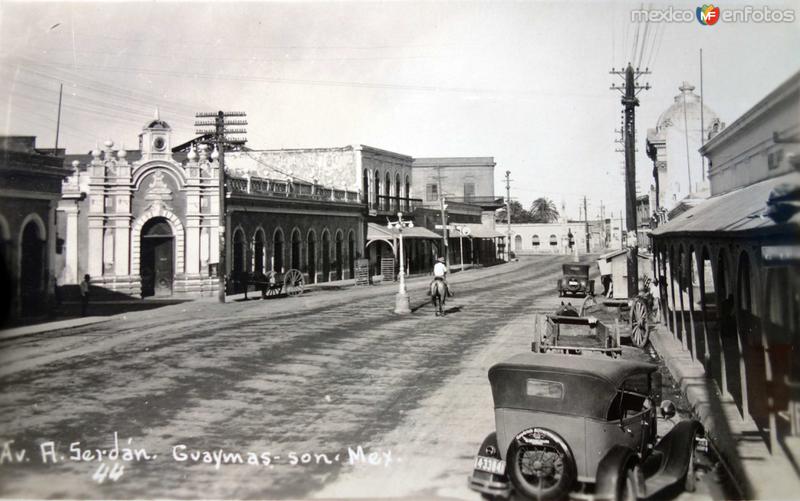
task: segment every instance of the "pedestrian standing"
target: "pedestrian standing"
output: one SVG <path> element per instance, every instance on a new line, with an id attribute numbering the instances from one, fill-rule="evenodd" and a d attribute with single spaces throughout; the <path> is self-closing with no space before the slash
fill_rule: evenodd
<path id="1" fill-rule="evenodd" d="M 87 312 L 90 294 L 90 274 L 85 274 L 83 280 L 80 285 L 81 303 L 81 316 L 86 316 Z"/>

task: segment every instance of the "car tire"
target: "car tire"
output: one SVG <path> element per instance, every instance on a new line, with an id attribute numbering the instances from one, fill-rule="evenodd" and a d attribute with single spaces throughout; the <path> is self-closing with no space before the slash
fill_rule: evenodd
<path id="1" fill-rule="evenodd" d="M 537 428 L 531 428 L 518 434 L 510 445 L 507 456 L 507 470 L 516 491 L 524 497 L 538 501 L 550 501 L 566 499 L 574 486 L 577 477 L 574 458 L 568 446 L 557 434 L 549 430 Z M 530 442 L 536 440 L 535 444 Z"/>

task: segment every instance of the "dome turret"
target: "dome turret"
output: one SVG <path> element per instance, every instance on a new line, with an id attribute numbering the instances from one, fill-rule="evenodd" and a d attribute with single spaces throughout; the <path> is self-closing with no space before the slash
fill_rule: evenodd
<path id="1" fill-rule="evenodd" d="M 701 116 L 701 111 L 700 96 L 694 93 L 695 87 L 685 80 L 679 88 L 680 93 L 674 97 L 674 103 L 661 114 L 657 123 L 656 130 L 659 134 L 664 129 L 671 126 L 676 125 L 682 129 L 684 126 L 684 109 L 686 114 L 685 118 L 687 122 L 691 123 L 695 122 L 699 123 Z M 718 120 L 718 115 L 712 110 L 708 106 L 702 105 L 702 111 L 705 128 L 708 128 L 716 118 Z"/>

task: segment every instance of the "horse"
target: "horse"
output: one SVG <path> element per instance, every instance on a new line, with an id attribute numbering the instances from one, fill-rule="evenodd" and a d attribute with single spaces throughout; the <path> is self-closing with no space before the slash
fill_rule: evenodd
<path id="1" fill-rule="evenodd" d="M 443 280 L 435 279 L 431 285 L 431 293 L 432 303 L 436 310 L 436 316 L 444 316 L 444 306 L 447 294 L 446 286 Z"/>

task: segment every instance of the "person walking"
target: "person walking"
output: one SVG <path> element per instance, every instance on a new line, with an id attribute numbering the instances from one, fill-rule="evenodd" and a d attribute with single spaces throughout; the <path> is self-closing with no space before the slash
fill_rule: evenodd
<path id="1" fill-rule="evenodd" d="M 86 316 L 87 312 L 90 294 L 90 279 L 91 279 L 89 274 L 85 274 L 83 280 L 80 285 L 81 305 L 81 316 Z"/>

